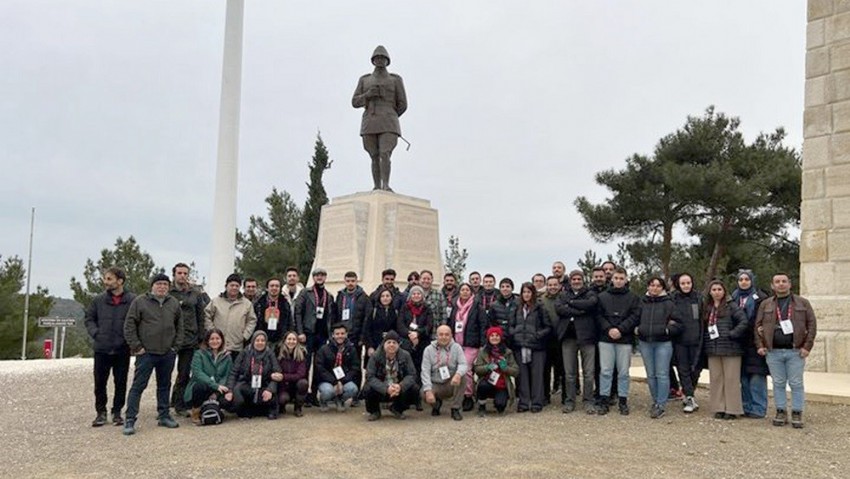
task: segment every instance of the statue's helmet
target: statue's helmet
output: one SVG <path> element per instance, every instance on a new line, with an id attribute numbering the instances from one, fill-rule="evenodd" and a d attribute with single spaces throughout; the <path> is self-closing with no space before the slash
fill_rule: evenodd
<path id="1" fill-rule="evenodd" d="M 387 59 L 387 65 L 391 64 L 390 63 L 390 58 L 388 53 L 384 46 L 380 45 L 375 48 L 375 49 L 372 55 L 371 59 L 373 62 L 375 58 L 381 56 Z"/>

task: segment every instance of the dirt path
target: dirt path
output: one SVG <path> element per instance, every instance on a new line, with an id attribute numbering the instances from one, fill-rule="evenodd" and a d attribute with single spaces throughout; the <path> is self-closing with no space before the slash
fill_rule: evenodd
<path id="1" fill-rule="evenodd" d="M 689 417 L 682 413 L 678 404 L 670 403 L 667 416 L 657 421 L 647 418 L 648 394 L 645 384 L 633 384 L 631 398 L 632 416 L 589 416 L 581 412 L 565 415 L 552 406 L 540 414 L 511 414 L 480 419 L 468 412 L 460 423 L 444 415 L 438 418 L 412 411 L 408 421 L 397 421 L 388 416 L 376 423 L 366 423 L 363 407 L 344 413 L 324 413 L 309 408 L 301 420 L 288 415 L 276 421 L 232 419 L 217 427 L 197 428 L 182 418 L 179 430 L 167 430 L 155 426 L 154 379 L 144 394 L 137 435 L 125 438 L 117 427 L 90 428 L 93 412 L 91 362 L 79 360 L 52 367 L 0 366 L 0 440 L 3 444 L 0 477 L 200 477 L 414 477 L 418 478 L 443 477 L 747 477 L 850 477 L 850 409 L 846 406 L 808 403 L 805 429 L 775 428 L 766 420 L 717 421 L 704 409 Z M 707 391 L 700 390 L 696 399 L 707 405 Z"/>

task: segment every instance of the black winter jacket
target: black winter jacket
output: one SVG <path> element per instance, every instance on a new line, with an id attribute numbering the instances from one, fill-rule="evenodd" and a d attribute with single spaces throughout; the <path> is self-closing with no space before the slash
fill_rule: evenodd
<path id="1" fill-rule="evenodd" d="M 702 296 L 697 292 L 693 290 L 687 294 L 675 290 L 671 295 L 675 306 L 676 313 L 681 322 L 681 333 L 673 339 L 675 344 L 691 346 L 699 346 L 702 342 L 703 333 L 702 318 Z"/>
<path id="2" fill-rule="evenodd" d="M 557 327 L 558 338 L 562 341 L 571 336 L 573 330 L 579 345 L 595 344 L 598 339 L 597 327 L 595 315 L 598 302 L 598 297 L 585 286 L 577 291 L 567 288 L 561 292 L 555 304 L 555 308 L 559 316 Z"/>
<path id="3" fill-rule="evenodd" d="M 401 347 L 405 349 L 415 356 L 420 355 L 431 342 L 432 320 L 429 307 L 423 303 L 422 313 L 414 317 L 406 302 L 399 311 L 396 330 L 401 338 Z M 408 337 L 411 331 L 415 331 L 418 336 L 418 346 L 414 347 Z M 415 324 L 415 329 L 411 326 Z"/>
<path id="4" fill-rule="evenodd" d="M 261 295 L 253 305 L 257 321 L 255 331 L 262 331 L 267 332 L 269 343 L 279 343 L 283 338 L 286 332 L 291 331 L 295 331 L 295 325 L 292 316 L 291 309 L 288 302 L 283 295 L 279 295 L 277 299 L 277 308 L 279 313 L 277 328 L 274 330 L 269 330 L 269 325 L 266 319 L 266 310 L 269 306 L 269 296 L 267 292 Z"/>
<path id="5" fill-rule="evenodd" d="M 317 377 L 320 382 L 326 382 L 331 384 L 353 382 L 359 386 L 361 374 L 359 355 L 355 347 L 350 341 L 346 341 L 343 345 L 339 345 L 331 338 L 327 343 L 320 348 L 316 356 Z M 341 381 L 337 379 L 333 372 L 336 356 L 341 347 L 342 349 L 342 360 L 341 365 L 345 374 Z"/>
<path id="6" fill-rule="evenodd" d="M 372 304 L 365 291 L 358 285 L 350 296 L 345 289 L 337 293 L 335 312 L 335 318 L 332 324 L 344 323 L 348 328 L 348 338 L 356 345 L 361 344 L 361 336 L 364 322 L 371 313 Z M 348 308 L 351 312 L 348 319 L 344 319 L 344 309 Z"/>
<path id="7" fill-rule="evenodd" d="M 251 385 L 252 381 L 252 375 L 262 373 L 261 388 L 269 391 L 275 395 L 278 390 L 278 383 L 271 380 L 271 374 L 275 372 L 282 372 L 280 365 L 273 352 L 268 347 L 262 352 L 255 351 L 251 345 L 247 349 L 238 355 L 236 361 L 231 370 L 230 375 L 227 381 L 227 387 L 232 390 L 239 384 L 246 384 Z M 252 369 L 252 358 L 254 364 Z"/>
<path id="8" fill-rule="evenodd" d="M 124 322 L 131 303 L 135 299 L 135 295 L 125 291 L 122 295 L 118 304 L 113 304 L 111 293 L 105 292 L 95 297 L 85 312 L 85 324 L 88 334 L 94 340 L 93 350 L 97 353 L 117 354 L 115 353 L 129 354 L 129 348 L 124 337 Z"/>
<path id="9" fill-rule="evenodd" d="M 494 326 L 498 326 L 502 328 L 505 334 L 503 340 L 509 347 L 511 343 L 510 330 L 510 322 L 515 316 L 519 301 L 517 295 L 513 293 L 510 297 L 505 298 L 498 294 L 495 300 L 490 306 L 489 322 L 484 329 Z"/>
<path id="10" fill-rule="evenodd" d="M 633 344 L 633 331 L 639 319 L 640 307 L 640 299 L 626 287 L 620 288 L 612 287 L 598 295 L 597 318 L 597 323 L 599 327 L 599 335 L 600 341 L 619 344 Z M 620 339 L 614 340 L 609 335 L 609 331 L 615 327 L 621 334 Z"/>
<path id="11" fill-rule="evenodd" d="M 548 347 L 546 340 L 550 333 L 550 322 L 545 309 L 539 302 L 531 306 L 526 316 L 523 306 L 519 305 L 510 323 L 510 335 L 512 339 L 512 347 L 516 350 L 523 348 L 527 348 L 537 351 L 544 350 Z"/>
<path id="12" fill-rule="evenodd" d="M 479 303 L 474 297 L 470 297 L 468 301 L 473 301 L 468 315 L 467 320 L 463 334 L 463 342 L 462 346 L 466 347 L 479 348 L 485 344 L 486 340 L 484 336 L 487 328 L 486 324 L 484 323 L 485 317 Z M 457 312 L 458 308 L 456 303 L 450 305 L 452 311 L 447 324 L 453 332 L 455 331 Z"/>
<path id="13" fill-rule="evenodd" d="M 710 339 L 708 328 L 709 322 L 714 306 L 706 306 L 703 316 L 703 347 L 707 357 L 718 356 L 743 356 L 743 346 L 742 341 L 749 327 L 745 312 L 737 306 L 734 302 L 730 301 L 722 305 L 717 312 L 716 321 L 719 337 L 715 339 Z"/>
<path id="14" fill-rule="evenodd" d="M 387 307 L 380 305 L 371 309 L 371 314 L 367 317 L 363 327 L 362 340 L 367 347 L 376 349 L 382 344 L 384 333 L 391 331 L 396 331 L 398 319 L 398 315 L 396 310 L 391 304 Z"/>
<path id="15" fill-rule="evenodd" d="M 672 298 L 665 293 L 659 296 L 652 296 L 646 295 L 641 298 L 640 306 L 640 314 L 638 324 L 636 329 L 636 333 L 641 341 L 656 342 L 664 342 L 669 341 L 681 331 L 681 320 L 678 315 Z"/>
<path id="16" fill-rule="evenodd" d="M 319 294 L 315 285 L 301 291 L 296 300 L 293 314 L 295 321 L 297 334 L 315 335 L 321 338 L 326 338 L 330 337 L 329 323 L 334 317 L 334 311 L 335 305 L 333 296 L 326 288 L 322 288 L 324 294 Z M 317 317 L 317 307 L 324 307 L 323 314 L 321 319 Z M 317 296 L 319 300 L 317 304 Z"/>

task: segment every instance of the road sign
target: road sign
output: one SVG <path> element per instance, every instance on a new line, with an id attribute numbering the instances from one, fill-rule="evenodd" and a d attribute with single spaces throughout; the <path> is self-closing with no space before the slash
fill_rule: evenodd
<path id="1" fill-rule="evenodd" d="M 49 317 L 38 318 L 38 326 L 46 328 L 73 327 L 76 325 L 76 318 Z"/>

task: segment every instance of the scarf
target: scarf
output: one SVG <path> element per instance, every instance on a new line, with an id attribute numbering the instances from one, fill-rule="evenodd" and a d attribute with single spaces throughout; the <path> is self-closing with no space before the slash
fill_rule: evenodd
<path id="1" fill-rule="evenodd" d="M 460 332 L 455 332 L 455 341 L 464 347 L 464 333 L 468 319 L 468 316 L 474 301 L 470 296 L 464 304 L 459 297 L 456 302 L 457 310 L 455 320 L 455 324 L 459 323 L 462 324 L 462 328 Z"/>
<path id="2" fill-rule="evenodd" d="M 424 302 L 417 305 L 410 300 L 406 303 L 409 310 L 415 319 L 421 316 L 426 306 Z"/>
<path id="3" fill-rule="evenodd" d="M 488 351 L 490 358 L 490 363 L 497 364 L 500 360 L 504 358 L 505 354 L 505 346 L 501 343 L 496 346 L 488 343 Z M 504 371 L 498 370 L 500 375 L 494 386 L 497 390 L 502 390 L 506 389 L 507 385 L 506 381 Z"/>

